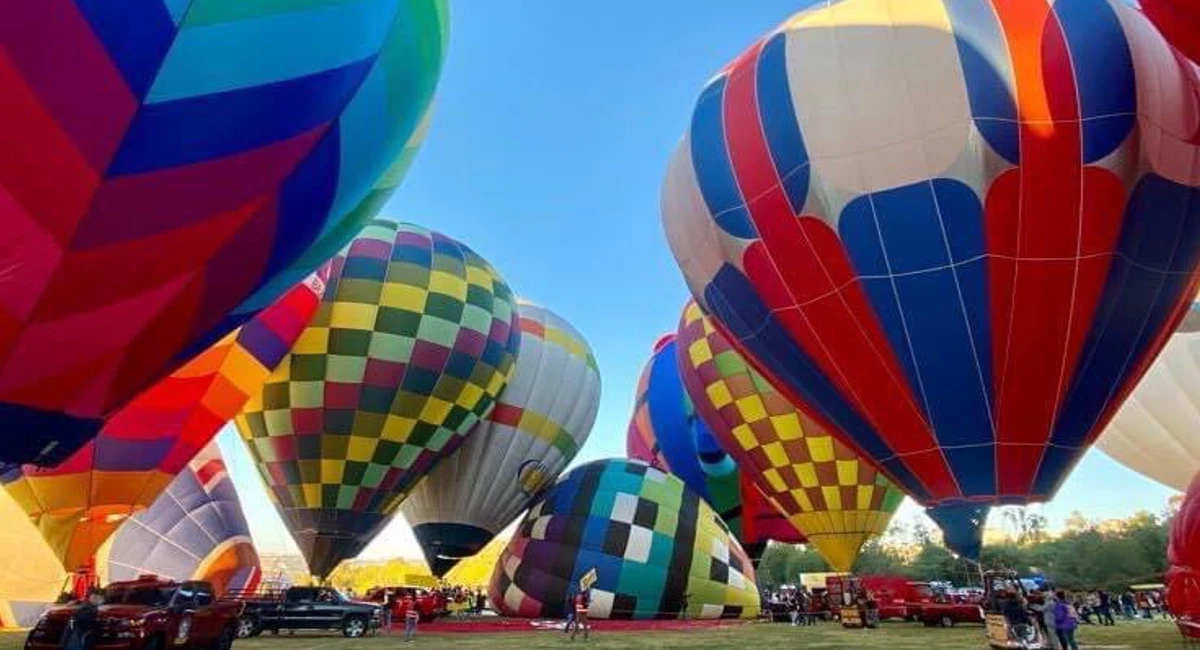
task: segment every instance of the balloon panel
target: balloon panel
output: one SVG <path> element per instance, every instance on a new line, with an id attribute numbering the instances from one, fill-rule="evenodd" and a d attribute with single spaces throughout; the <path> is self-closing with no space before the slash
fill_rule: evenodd
<path id="1" fill-rule="evenodd" d="M 694 296 L 750 361 L 791 400 L 873 462 L 944 521 L 975 521 L 974 510 L 995 504 L 1049 499 L 1166 340 L 1193 292 L 1200 251 L 1200 177 L 1194 165 L 1197 71 L 1174 57 L 1156 29 L 1137 11 L 1119 2 L 984 3 L 848 0 L 798 14 L 722 70 L 703 91 L 687 134 L 670 164 L 663 191 L 663 216 L 669 240 Z"/>
<path id="2" fill-rule="evenodd" d="M 411 525 L 434 575 L 444 575 L 458 560 L 477 554 L 492 538 L 520 515 L 572 460 L 589 435 L 599 407 L 600 377 L 592 352 L 586 341 L 569 323 L 546 308 L 518 300 L 521 347 L 511 377 L 492 412 L 476 427 L 461 448 L 432 470 L 401 505 L 406 520 Z"/>
<path id="3" fill-rule="evenodd" d="M 354 556 L 378 533 L 418 481 L 462 443 L 468 433 L 492 409 L 511 372 L 519 342 L 515 304 L 509 288 L 487 262 L 459 242 L 417 226 L 376 219 L 333 260 L 329 287 L 314 319 L 291 351 L 236 421 L 279 510 L 317 577 L 327 576 L 341 560 Z"/>
<path id="4" fill-rule="evenodd" d="M 1186 491 L 1192 478 L 1200 468 L 1200 436 L 1195 425 L 1200 421 L 1200 303 L 1193 303 L 1185 319 L 1097 442 L 1097 446 L 1115 460 L 1152 479 L 1181 491 Z"/>
<path id="5" fill-rule="evenodd" d="M 0 471 L 0 481 L 51 543 L 66 569 L 73 570 L 90 562 L 94 553 L 129 515 L 151 506 L 172 480 L 260 388 L 273 368 L 278 365 L 314 314 L 328 278 L 328 268 L 324 266 L 241 327 L 130 402 L 109 420 L 99 435 L 58 467 L 14 466 Z"/>
<path id="6" fill-rule="evenodd" d="M 150 508 L 125 521 L 115 534 L 107 558 L 108 579 L 112 581 L 131 580 L 142 574 L 152 574 L 176 580 L 198 579 L 211 581 L 219 595 L 231 589 L 255 589 L 261 577 L 260 565 L 236 491 L 215 442 L 208 445 L 171 483 Z"/>
<path id="7" fill-rule="evenodd" d="M 0 80 L 0 94 L 11 100 L 0 130 L 10 164 L 0 165 L 5 280 L 0 290 L 0 415 L 11 432 L 0 445 L 0 461 L 51 466 L 63 461 L 100 430 L 105 418 L 137 394 L 266 305 L 337 250 L 354 231 L 345 222 L 352 215 L 360 227 L 368 216 L 353 210 L 408 142 L 432 98 L 445 49 L 447 10 L 444 0 L 307 3 L 303 8 L 270 0 L 186 0 L 127 4 L 101 2 L 7 3 L 0 13 L 8 65 Z M 305 43 L 300 51 L 281 43 Z"/>
<path id="8" fill-rule="evenodd" d="M 1178 512 L 1172 522 L 1168 550 L 1168 560 L 1170 567 L 1167 573 L 1167 601 L 1172 615 L 1182 620 L 1196 620 L 1200 615 L 1200 576 L 1196 573 L 1200 565 L 1200 481 L 1192 481 Z"/>
<path id="9" fill-rule="evenodd" d="M 752 618 L 758 615 L 759 597 L 750 560 L 714 511 L 676 477 L 638 461 L 604 460 L 586 464 L 564 475 L 528 513 L 497 564 L 489 589 L 491 601 L 503 615 L 527 617 L 561 617 L 568 598 L 578 589 L 578 580 L 594 568 L 598 578 L 591 590 L 591 618 L 647 619 L 679 616 L 686 593 L 688 614 L 694 618 Z"/>
<path id="10" fill-rule="evenodd" d="M 711 431 L 765 493 L 822 553 L 835 571 L 849 571 L 863 542 L 883 533 L 904 495 L 872 467 L 798 410 L 756 373 L 716 328 L 695 302 L 689 302 L 683 313 L 677 338 L 679 367 L 686 388 L 702 418 L 711 425 Z"/>
<path id="11" fill-rule="evenodd" d="M 47 607 L 54 602 L 66 585 L 66 575 L 58 559 L 33 525 L 29 523 L 19 506 L 9 495 L 0 490 L 0 555 L 0 629 L 30 627 Z"/>
<path id="12" fill-rule="evenodd" d="M 1200 7 L 1189 0 L 1139 0 L 1139 4 L 1145 13 L 1159 28 L 1175 48 L 1195 62 L 1200 62 Z"/>

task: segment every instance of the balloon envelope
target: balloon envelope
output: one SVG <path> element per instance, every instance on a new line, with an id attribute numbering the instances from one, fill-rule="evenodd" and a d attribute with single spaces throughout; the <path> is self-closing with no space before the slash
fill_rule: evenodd
<path id="1" fill-rule="evenodd" d="M 54 602 L 66 587 L 67 577 L 58 558 L 42 538 L 38 530 L 28 521 L 17 503 L 5 491 L 0 491 L 0 575 L 0 629 L 31 627 L 43 611 Z"/>
<path id="2" fill-rule="evenodd" d="M 333 260 L 329 286 L 310 326 L 236 421 L 273 499 L 316 577 L 325 578 L 342 560 L 356 556 L 385 525 L 420 479 L 458 448 L 475 425 L 489 413 L 511 374 L 520 339 L 515 304 L 510 289 L 486 261 L 457 241 L 414 225 L 375 220 Z"/>
<path id="3" fill-rule="evenodd" d="M 288 3 L 265 0 L 234 2 L 182 0 L 169 2 L 16 2 L 0 7 L 0 36 L 6 53 L 0 93 L 7 100 L 0 135 L 6 147 L 0 177 L 0 419 L 5 423 L 0 462 L 57 465 L 98 433 L 106 417 L 267 304 L 329 257 L 372 215 L 353 210 L 408 143 L 432 97 L 445 48 L 447 9 L 443 0 Z"/>
<path id="4" fill-rule="evenodd" d="M 710 430 L 742 468 L 818 550 L 835 571 L 850 572 L 862 545 L 871 538 L 882 534 L 905 496 L 891 482 L 788 402 L 753 370 L 694 302 L 688 302 L 681 319 L 677 341 L 678 362 L 685 387 L 702 419 L 710 425 Z"/>
<path id="5" fill-rule="evenodd" d="M 1145 13 L 1160 29 L 1168 40 L 1185 55 L 1195 62 L 1200 62 L 1200 6 L 1191 0 L 1139 0 L 1139 4 Z"/>
<path id="6" fill-rule="evenodd" d="M 714 437 L 708 425 L 697 413 L 685 390 L 676 359 L 677 342 L 673 334 L 659 340 L 639 379 L 632 418 L 627 431 L 627 453 L 630 458 L 642 461 L 675 475 L 716 510 L 753 559 L 760 557 L 769 539 L 791 543 L 801 543 L 806 539 L 762 493 L 739 468 Z"/>
<path id="7" fill-rule="evenodd" d="M 1097 442 L 1097 446 L 1115 460 L 1152 479 L 1181 491 L 1186 490 L 1192 478 L 1200 469 L 1200 344 L 1200 303 L 1193 303 L 1183 322 Z"/>
<path id="8" fill-rule="evenodd" d="M 1189 488 L 1179 510 L 1172 522 L 1168 549 L 1167 598 L 1170 611 L 1186 636 L 1197 637 L 1196 627 L 1200 622 L 1200 481 L 1194 481 Z"/>
<path id="9" fill-rule="evenodd" d="M 402 510 L 422 548 L 433 575 L 442 577 L 461 559 L 475 555 L 502 529 L 515 520 L 572 460 L 589 435 L 599 407 L 600 377 L 592 352 L 586 341 L 569 323 L 546 308 L 518 300 L 521 344 L 512 376 L 491 413 L 474 430 L 461 448 L 432 470 L 403 503 Z"/>
<path id="10" fill-rule="evenodd" d="M 171 375 L 152 386 L 111 418 L 98 436 L 57 467 L 15 466 L 0 471 L 0 481 L 46 538 L 66 569 L 72 571 L 91 563 L 93 554 L 128 517 L 151 506 L 175 477 L 262 386 L 315 314 L 329 272 L 324 266 L 249 321 Z"/>
<path id="11" fill-rule="evenodd" d="M 213 442 L 191 461 L 150 508 L 125 521 L 113 537 L 106 560 L 109 581 L 132 580 L 143 574 L 152 574 L 175 580 L 204 580 L 212 583 L 218 596 L 233 590 L 255 590 L 261 578 L 261 567 L 238 496 L 217 445 Z"/>
<path id="12" fill-rule="evenodd" d="M 527 617 L 561 617 L 568 597 L 578 591 L 580 579 L 594 569 L 597 578 L 591 588 L 589 617 L 600 619 L 678 618 L 686 602 L 686 613 L 693 618 L 756 618 L 761 604 L 750 561 L 718 515 L 677 477 L 637 461 L 601 460 L 580 466 L 563 476 L 529 512 L 497 563 L 489 589 L 490 602 L 504 615 Z"/>
<path id="13" fill-rule="evenodd" d="M 709 82 L 694 110 L 690 127 L 669 166 L 661 204 L 669 241 L 694 296 L 738 349 L 791 401 L 886 472 L 940 523 L 952 549 L 976 556 L 988 506 L 1049 499 L 1145 370 L 1194 295 L 1200 251 L 1200 173 L 1195 132 L 1200 87 L 1195 68 L 1171 55 L 1171 48 L 1140 12 L 1118 1 L 986 2 L 844 0 L 800 13 L 750 48 Z"/>

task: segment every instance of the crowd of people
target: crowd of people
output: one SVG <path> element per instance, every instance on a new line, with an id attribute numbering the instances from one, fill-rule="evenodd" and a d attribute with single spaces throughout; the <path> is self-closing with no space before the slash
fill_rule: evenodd
<path id="1" fill-rule="evenodd" d="M 762 609 L 763 615 L 772 617 L 781 611 L 785 611 L 789 620 L 793 626 L 806 626 L 815 625 L 818 621 L 828 619 L 832 608 L 830 596 L 825 590 L 811 591 L 804 585 L 797 588 L 786 588 L 770 591 L 766 591 L 761 594 L 763 604 Z"/>
<path id="2" fill-rule="evenodd" d="M 1010 627 L 1019 635 L 1033 626 L 1037 627 L 1051 648 L 1058 650 L 1079 650 L 1075 635 L 1080 624 L 1107 626 L 1115 626 L 1118 615 L 1128 621 L 1136 618 L 1171 617 L 1165 607 L 1162 592 L 1155 590 L 1138 591 L 1128 590 L 1118 595 L 1104 590 L 1081 591 L 1072 593 L 1047 589 L 1032 591 L 1027 598 L 1017 593 L 998 592 L 995 596 L 995 600 L 988 604 L 991 611 L 1003 613 Z"/>

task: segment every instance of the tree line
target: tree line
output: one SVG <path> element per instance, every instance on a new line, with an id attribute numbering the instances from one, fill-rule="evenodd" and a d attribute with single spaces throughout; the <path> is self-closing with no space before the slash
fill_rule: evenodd
<path id="1" fill-rule="evenodd" d="M 1161 582 L 1168 567 L 1166 556 L 1171 516 L 1139 513 L 1123 520 L 1097 524 L 1085 521 L 1077 514 L 1068 520 L 1066 530 L 1055 538 L 1045 533 L 1045 519 L 1022 511 L 1018 514 L 1005 513 L 1005 518 L 1017 531 L 1010 541 L 985 545 L 978 565 L 956 557 L 935 540 L 932 531 L 917 523 L 909 537 L 912 541 L 906 544 L 895 544 L 896 531 L 866 544 L 853 570 L 856 575 L 882 575 L 901 576 L 917 581 L 946 581 L 958 586 L 977 586 L 983 570 L 1014 569 L 1022 575 L 1042 574 L 1056 587 L 1069 590 L 1094 589 L 1122 591 L 1130 585 Z M 830 571 L 829 567 L 812 547 L 773 543 L 765 552 L 758 568 L 759 586 L 774 588 L 784 584 L 798 584 L 802 573 Z"/>

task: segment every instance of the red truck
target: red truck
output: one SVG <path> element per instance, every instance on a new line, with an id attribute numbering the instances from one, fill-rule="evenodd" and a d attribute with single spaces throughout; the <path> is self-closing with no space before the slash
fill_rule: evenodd
<path id="1" fill-rule="evenodd" d="M 851 605 L 860 593 L 874 602 L 879 620 L 892 618 L 915 620 L 920 618 L 923 605 L 933 601 L 932 591 L 928 583 L 920 582 L 912 582 L 902 577 L 890 576 L 831 576 L 826 578 L 826 584 L 830 594 L 837 603 L 835 608 Z"/>
<path id="2" fill-rule="evenodd" d="M 230 650 L 236 635 L 236 624 L 242 608 L 240 603 L 216 600 L 211 583 L 199 581 L 176 582 L 145 574 L 136 580 L 109 584 L 103 591 L 103 602 L 97 609 L 97 618 L 92 647 L 116 650 Z M 54 607 L 43 614 L 27 637 L 24 650 L 57 650 L 64 645 L 69 623 L 79 604 Z"/>
<path id="3" fill-rule="evenodd" d="M 947 593 L 936 596 L 934 600 L 923 605 L 920 614 L 920 620 L 928 627 L 952 627 L 960 623 L 981 624 L 985 623 L 984 611 L 981 605 L 983 600 L 982 596 L 977 594 L 952 594 Z"/>
<path id="4" fill-rule="evenodd" d="M 380 604 L 385 603 L 385 593 L 390 591 L 390 599 L 391 619 L 394 624 L 402 624 L 407 612 L 404 600 L 406 595 L 411 596 L 422 623 L 431 621 L 445 614 L 447 610 L 446 598 L 439 592 L 416 587 L 402 587 L 377 587 L 368 591 L 363 599 L 369 602 Z"/>

